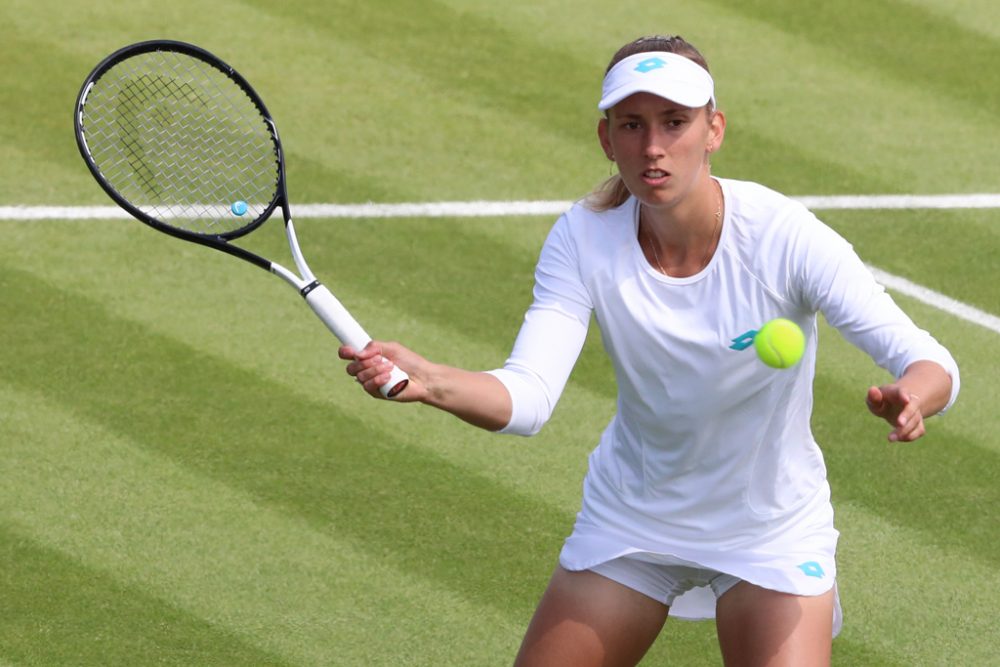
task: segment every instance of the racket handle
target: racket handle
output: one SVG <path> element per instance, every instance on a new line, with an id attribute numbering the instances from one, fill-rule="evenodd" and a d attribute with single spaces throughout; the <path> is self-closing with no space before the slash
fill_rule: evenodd
<path id="1" fill-rule="evenodd" d="M 335 336 L 344 344 L 360 352 L 372 339 L 361 326 L 326 286 L 316 282 L 313 288 L 303 295 L 307 303 Z M 408 374 L 394 366 L 389 381 L 380 387 L 380 393 L 387 398 L 393 398 L 403 390 L 408 383 Z"/>

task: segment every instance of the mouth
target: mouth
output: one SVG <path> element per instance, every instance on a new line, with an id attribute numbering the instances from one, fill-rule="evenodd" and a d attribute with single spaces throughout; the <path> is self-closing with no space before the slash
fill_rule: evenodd
<path id="1" fill-rule="evenodd" d="M 644 182 L 652 185 L 662 184 L 672 175 L 668 172 L 660 169 L 653 168 L 643 171 L 641 175 Z"/>

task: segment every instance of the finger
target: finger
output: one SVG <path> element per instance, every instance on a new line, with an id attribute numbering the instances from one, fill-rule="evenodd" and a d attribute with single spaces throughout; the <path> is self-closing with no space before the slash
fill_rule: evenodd
<path id="1" fill-rule="evenodd" d="M 356 357 L 345 367 L 347 373 L 362 383 L 369 379 L 372 374 L 371 370 L 382 362 L 382 357 L 376 357 L 360 358 Z"/>
<path id="2" fill-rule="evenodd" d="M 354 374 L 359 382 L 366 383 L 384 372 L 384 362 L 380 361 L 380 358 L 370 358 L 372 359 L 359 360 L 352 363 L 351 366 L 355 366 L 358 371 Z"/>
<path id="3" fill-rule="evenodd" d="M 352 360 L 356 357 L 356 353 L 353 347 L 347 345 L 343 345 L 338 348 L 338 354 L 339 358 L 346 360 Z"/>
<path id="4" fill-rule="evenodd" d="M 925 426 L 922 418 L 918 417 L 908 421 L 905 425 L 901 426 L 890 433 L 889 440 L 893 442 L 911 442 L 916 440 L 923 436 L 926 432 Z"/>
<path id="5" fill-rule="evenodd" d="M 907 399 L 902 405 L 899 416 L 897 417 L 897 421 L 900 426 L 904 425 L 906 422 L 919 415 L 919 408 L 915 401 Z"/>
<path id="6" fill-rule="evenodd" d="M 356 351 L 355 358 L 359 360 L 365 360 L 381 356 L 382 354 L 381 345 L 374 341 L 370 341 L 362 350 Z"/>
<path id="7" fill-rule="evenodd" d="M 881 415 L 885 409 L 884 396 L 880 388 L 873 386 L 869 388 L 866 397 L 866 404 L 871 412 L 876 415 Z"/>
<path id="8" fill-rule="evenodd" d="M 924 427 L 923 417 L 920 411 L 919 406 L 915 400 L 910 400 L 902 412 L 898 420 L 899 426 L 897 430 L 899 431 L 901 440 L 911 441 L 923 435 Z"/>
<path id="9" fill-rule="evenodd" d="M 914 439 L 913 434 L 918 430 L 923 428 L 923 419 L 916 396 L 904 396 L 902 407 L 895 421 L 896 428 L 894 432 L 896 435 L 896 441 L 909 441 Z"/>
<path id="10" fill-rule="evenodd" d="M 367 394 L 375 398 L 381 400 L 388 400 L 382 392 L 380 388 L 391 382 L 392 378 L 391 373 L 386 372 L 375 374 L 369 379 L 361 384 Z"/>
<path id="11" fill-rule="evenodd" d="M 913 430 L 906 434 L 906 441 L 914 441 L 926 434 L 926 428 L 924 423 L 922 419 L 914 426 Z"/>
<path id="12" fill-rule="evenodd" d="M 378 356 L 361 361 L 354 362 L 362 367 L 356 375 L 357 380 L 366 385 L 373 383 L 376 389 L 390 381 L 391 372 L 395 366 L 387 357 Z"/>
<path id="13" fill-rule="evenodd" d="M 909 394 L 902 397 L 903 402 L 901 410 L 897 418 L 897 426 L 903 426 L 908 423 L 916 421 L 922 421 L 922 414 L 919 402 L 919 397 L 914 394 Z"/>

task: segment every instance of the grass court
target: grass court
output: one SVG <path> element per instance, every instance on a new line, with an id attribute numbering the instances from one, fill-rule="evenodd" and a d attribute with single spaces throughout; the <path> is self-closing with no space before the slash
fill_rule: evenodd
<path id="1" fill-rule="evenodd" d="M 615 388 L 595 328 L 551 423 L 534 439 L 507 438 L 479 432 L 431 409 L 372 402 L 345 376 L 334 339 L 282 282 L 220 253 L 168 239 L 132 220 L 0 219 L 0 666 L 275 665 L 509 665 L 578 508 L 587 456 L 614 409 Z M 886 0 L 801 3 L 794 0 L 704 0 L 683 3 L 449 0 L 357 2 L 233 0 L 123 3 L 97 0 L 84 8 L 48 0 L 2 0 L 0 54 L 0 206 L 109 205 L 76 152 L 70 114 L 81 82 L 97 61 L 124 44 L 151 38 L 188 40 L 220 55 L 255 85 L 277 121 L 287 155 L 291 206 L 308 203 L 573 200 L 607 177 L 608 165 L 596 142 L 597 101 L 605 65 L 617 46 L 642 34 L 679 32 L 707 55 L 730 126 L 713 173 L 763 183 L 791 195 L 954 194 L 1000 192 L 1000 9 L 993 0 Z M 995 607 L 1000 581 L 999 331 L 897 293 L 903 309 L 953 351 L 962 369 L 962 393 L 952 413 L 929 421 L 927 438 L 908 446 L 886 443 L 887 426 L 867 414 L 863 393 L 887 375 L 823 325 L 813 428 L 826 456 L 841 537 L 838 568 L 846 627 L 834 644 L 834 665 L 988 665 L 1000 649 Z M 310 265 L 376 337 L 399 339 L 432 359 L 474 369 L 502 365 L 531 297 L 533 265 L 554 216 L 442 218 L 299 220 L 297 230 Z M 1000 209 L 818 210 L 872 266 L 1000 317 Z M 720 665 L 713 624 L 670 621 L 643 665 Z M 247 239 L 248 246 L 285 264 L 287 247 L 277 220 Z"/>

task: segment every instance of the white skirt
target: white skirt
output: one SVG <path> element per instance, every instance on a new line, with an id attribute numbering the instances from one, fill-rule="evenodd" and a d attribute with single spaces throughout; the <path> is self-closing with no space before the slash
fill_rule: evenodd
<path id="1" fill-rule="evenodd" d="M 731 541 L 721 549 L 715 535 L 703 542 L 677 541 L 664 531 L 663 524 L 640 515 L 621 501 L 610 507 L 606 494 L 595 493 L 589 484 L 585 486 L 583 507 L 578 515 L 572 534 L 566 539 L 559 558 L 560 566 L 571 571 L 587 570 L 616 558 L 633 555 L 645 560 L 676 559 L 737 578 L 771 590 L 803 596 L 821 595 L 836 587 L 836 544 L 839 534 L 833 526 L 833 511 L 829 501 L 829 487 L 825 483 L 813 498 L 782 519 L 777 529 L 765 531 L 762 535 Z M 709 586 L 698 586 L 678 596 L 671 605 L 670 616 L 694 621 L 715 618 L 716 597 Z M 835 599 L 833 637 L 838 634 L 842 626 L 842 612 L 838 594 Z"/>

